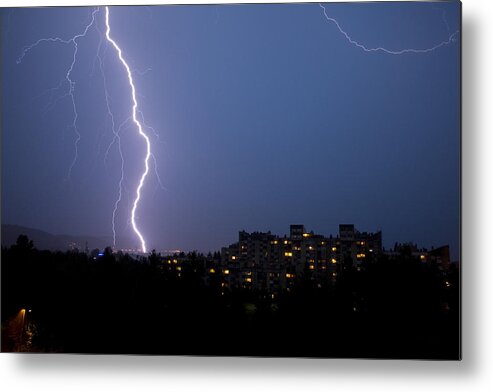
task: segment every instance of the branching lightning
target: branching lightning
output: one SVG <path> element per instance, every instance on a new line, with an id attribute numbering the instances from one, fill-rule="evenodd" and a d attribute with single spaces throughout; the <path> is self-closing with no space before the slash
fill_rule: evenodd
<path id="1" fill-rule="evenodd" d="M 323 4 L 319 3 L 320 8 L 323 10 L 323 14 L 326 20 L 333 23 L 350 44 L 351 44 L 366 52 L 381 52 L 392 55 L 400 55 L 408 53 L 420 54 L 424 53 L 428 53 L 455 42 L 459 34 L 459 30 L 449 35 L 448 39 L 428 48 L 421 49 L 407 48 L 395 51 L 396 50 L 391 50 L 381 47 L 370 48 L 360 43 L 355 40 L 343 29 L 338 21 L 334 18 L 328 16 L 326 8 Z M 441 17 L 444 18 L 444 15 Z"/>
<path id="2" fill-rule="evenodd" d="M 24 48 L 20 56 L 17 60 L 17 64 L 20 64 L 28 52 L 39 45 L 46 42 L 55 42 L 67 44 L 73 44 L 74 48 L 72 61 L 65 75 L 65 79 L 68 83 L 68 92 L 59 99 L 69 96 L 71 100 L 74 115 L 72 125 L 76 138 L 74 144 L 74 149 L 75 151 L 73 159 L 69 167 L 68 173 L 68 177 L 70 180 L 73 168 L 78 158 L 78 146 L 81 136 L 77 126 L 78 113 L 76 105 L 74 93 L 75 89 L 75 83 L 70 77 L 76 62 L 78 50 L 78 45 L 77 40 L 80 38 L 85 37 L 87 33 L 95 21 L 95 14 L 99 12 L 99 6 L 91 14 L 91 19 L 89 24 L 85 26 L 84 31 L 80 34 L 78 34 L 67 40 L 65 40 L 59 37 L 49 38 L 43 38 Z M 59 85 L 61 88 L 62 82 Z"/>
<path id="3" fill-rule="evenodd" d="M 105 29 L 104 36 L 106 40 L 116 51 L 119 60 L 126 72 L 131 93 L 132 103 L 132 114 L 116 128 L 115 118 L 111 109 L 110 100 L 103 64 L 103 60 L 100 55 L 102 43 L 101 38 L 98 46 L 95 60 L 93 64 L 93 71 L 95 62 L 98 62 L 103 81 L 104 96 L 106 109 L 110 121 L 113 138 L 106 150 L 104 160 L 105 164 L 110 150 L 115 144 L 117 146 L 120 160 L 120 169 L 117 196 L 112 208 L 112 223 L 113 247 L 116 248 L 116 236 L 115 219 L 122 197 L 124 186 L 124 175 L 125 162 L 122 150 L 120 133 L 125 125 L 131 120 L 137 128 L 139 135 L 145 140 L 146 150 L 144 161 L 145 170 L 140 176 L 132 205 L 130 222 L 133 230 L 140 241 L 141 251 L 145 253 L 147 249 L 145 240 L 136 223 L 136 214 L 141 198 L 142 189 L 149 171 L 149 160 L 153 159 L 154 171 L 159 185 L 164 188 L 158 173 L 155 156 L 151 152 L 151 141 L 145 130 L 150 130 L 159 141 L 159 136 L 156 131 L 145 123 L 143 115 L 138 108 L 137 95 L 131 69 L 124 58 L 121 48 L 111 36 L 109 13 L 109 7 L 105 7 Z M 73 118 L 71 126 L 75 134 L 74 148 L 75 152 L 68 171 L 68 178 L 71 179 L 73 169 L 78 159 L 78 146 L 81 136 L 77 126 L 78 114 L 75 95 L 76 84 L 71 75 L 77 61 L 79 39 L 85 37 L 93 25 L 102 36 L 96 22 L 96 15 L 100 10 L 99 6 L 90 13 L 90 20 L 81 33 L 75 35 L 69 39 L 58 37 L 42 38 L 28 46 L 24 47 L 16 63 L 21 64 L 26 55 L 34 48 L 44 43 L 58 43 L 73 45 L 72 61 L 60 83 L 43 94 L 49 93 L 51 97 L 46 111 L 50 110 L 61 100 L 68 97 L 72 104 Z M 62 88 L 66 82 L 68 86 L 67 91 L 53 100 L 53 94 Z M 148 72 L 152 69 L 148 68 L 142 72 L 136 71 L 140 76 Z"/>
<path id="4" fill-rule="evenodd" d="M 146 244 L 144 239 L 136 224 L 135 217 L 136 212 L 141 196 L 141 191 L 146 177 L 149 171 L 149 159 L 151 156 L 151 147 L 150 140 L 146 133 L 145 133 L 141 124 L 137 118 L 137 111 L 138 105 L 136 97 L 136 93 L 131 70 L 123 56 L 120 48 L 110 35 L 109 10 L 108 6 L 105 7 L 106 35 L 105 33 L 107 39 L 113 46 L 117 52 L 119 58 L 127 73 L 128 79 L 131 89 L 133 105 L 132 110 L 132 117 L 133 121 L 137 127 L 140 135 L 144 138 L 146 145 L 146 155 L 144 160 L 145 170 L 140 179 L 136 192 L 136 197 L 134 201 L 131 213 L 131 220 L 133 229 L 139 238 L 141 243 L 141 248 L 144 253 L 146 252 Z"/>

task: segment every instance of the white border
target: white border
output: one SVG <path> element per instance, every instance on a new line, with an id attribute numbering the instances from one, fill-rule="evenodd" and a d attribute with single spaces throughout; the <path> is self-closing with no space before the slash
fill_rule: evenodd
<path id="1" fill-rule="evenodd" d="M 492 301 L 493 276 L 490 243 L 493 195 L 491 182 L 493 127 L 491 109 L 493 103 L 492 90 L 492 49 L 493 29 L 491 0 L 464 0 L 463 5 L 463 173 L 463 208 L 462 213 L 463 255 L 463 362 L 339 360 L 165 357 L 61 355 L 28 355 L 0 354 L 0 383 L 2 390 L 41 391 L 90 391 L 102 389 L 124 391 L 176 390 L 237 391 L 265 390 L 293 391 L 306 390 L 383 391 L 487 391 L 493 386 Z M 161 1 L 71 1 L 2 0 L 2 6 L 122 4 L 162 4 L 171 2 Z M 203 1 L 181 1 L 178 3 L 208 3 Z"/>

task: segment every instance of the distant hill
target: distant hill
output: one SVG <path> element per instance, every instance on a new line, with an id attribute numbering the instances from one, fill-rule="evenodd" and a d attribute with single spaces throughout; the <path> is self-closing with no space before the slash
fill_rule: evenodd
<path id="1" fill-rule="evenodd" d="M 27 235 L 37 249 L 42 250 L 57 250 L 64 251 L 76 248 L 82 251 L 86 248 L 86 240 L 89 251 L 96 248 L 101 249 L 112 244 L 112 237 L 106 237 L 82 236 L 56 235 L 44 231 L 16 225 L 2 224 L 1 227 L 1 245 L 8 247 L 16 243 L 16 241 L 19 235 Z"/>

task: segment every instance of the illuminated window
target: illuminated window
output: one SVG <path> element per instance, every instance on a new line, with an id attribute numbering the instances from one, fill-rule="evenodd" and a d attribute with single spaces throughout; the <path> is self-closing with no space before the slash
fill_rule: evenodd
<path id="1" fill-rule="evenodd" d="M 289 278 L 287 279 L 292 278 L 294 277 L 294 274 L 286 273 L 286 278 Z"/>
<path id="2" fill-rule="evenodd" d="M 178 260 L 174 259 L 173 262 L 175 264 L 179 263 L 178 262 Z"/>
<path id="3" fill-rule="evenodd" d="M 425 258 L 425 255 L 421 254 L 423 255 L 420 255 L 420 259 L 423 260 L 425 260 L 426 256 Z"/>
<path id="4" fill-rule="evenodd" d="M 179 266 L 177 266 L 176 269 L 177 271 L 181 271 L 181 267 Z"/>
<path id="5" fill-rule="evenodd" d="M 314 270 L 315 266 L 313 265 L 309 265 L 309 269 L 312 270 Z"/>
<path id="6" fill-rule="evenodd" d="M 332 274 L 333 277 L 336 277 L 337 275 L 336 271 L 335 273 L 334 271 Z"/>
<path id="7" fill-rule="evenodd" d="M 334 258 L 332 258 L 331 261 L 332 264 L 336 264 L 337 262 L 338 261 Z"/>
<path id="8" fill-rule="evenodd" d="M 313 247 L 311 246 L 309 246 L 309 250 L 313 250 Z"/>
<path id="9" fill-rule="evenodd" d="M 292 252 L 285 252 L 285 256 L 288 257 L 292 257 Z"/>
<path id="10" fill-rule="evenodd" d="M 229 269 L 225 269 L 224 272 L 225 275 L 229 275 L 230 272 Z"/>
<path id="11" fill-rule="evenodd" d="M 332 251 L 336 252 L 335 251 L 338 249 L 336 247 L 332 247 Z"/>
<path id="12" fill-rule="evenodd" d="M 233 255 L 231 258 L 232 260 L 236 260 L 237 257 Z"/>
<path id="13" fill-rule="evenodd" d="M 310 263 L 314 263 L 316 261 L 314 259 L 310 259 L 309 261 Z"/>
<path id="14" fill-rule="evenodd" d="M 245 282 L 247 282 L 251 283 L 252 282 L 252 278 L 248 277 L 249 278 L 245 278 Z"/>
<path id="15" fill-rule="evenodd" d="M 305 237 L 305 238 L 310 236 L 310 234 L 308 233 L 303 233 L 303 237 Z"/>
<path id="16" fill-rule="evenodd" d="M 214 268 L 210 268 L 209 271 L 212 275 L 213 274 L 215 273 L 215 269 Z"/>
<path id="17" fill-rule="evenodd" d="M 285 239 L 284 244 L 286 244 L 287 246 L 288 243 L 287 239 L 286 241 Z"/>

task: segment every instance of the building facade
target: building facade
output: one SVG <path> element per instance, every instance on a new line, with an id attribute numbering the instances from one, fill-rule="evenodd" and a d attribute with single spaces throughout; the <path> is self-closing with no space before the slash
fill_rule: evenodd
<path id="1" fill-rule="evenodd" d="M 320 287 L 334 284 L 339 273 L 345 268 L 356 266 L 358 269 L 364 260 L 368 260 L 382 254 L 382 239 L 381 232 L 373 233 L 360 232 L 351 224 L 340 224 L 339 233 L 336 237 L 326 237 L 322 235 L 306 231 L 303 225 L 290 225 L 290 232 L 289 236 L 280 237 L 269 232 L 265 233 L 258 232 L 248 233 L 244 231 L 239 232 L 238 242 L 221 249 L 221 271 L 223 278 L 223 287 L 227 289 L 252 289 L 268 293 L 274 297 L 278 293 L 283 290 L 289 290 L 301 279 L 308 279 Z"/>

